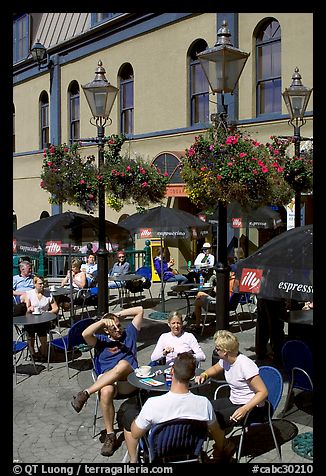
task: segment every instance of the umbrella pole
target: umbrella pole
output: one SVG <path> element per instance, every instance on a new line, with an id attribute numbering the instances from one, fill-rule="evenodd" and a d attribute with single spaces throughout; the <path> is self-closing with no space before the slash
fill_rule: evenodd
<path id="1" fill-rule="evenodd" d="M 163 247 L 162 236 L 161 239 L 161 289 L 162 307 L 162 312 L 165 312 L 165 305 L 164 288 L 164 283 L 163 279 L 164 277 L 163 260 Z"/>
<path id="2" fill-rule="evenodd" d="M 69 276 L 70 275 L 69 279 L 70 293 L 70 325 L 72 326 L 74 322 L 74 312 L 73 293 L 73 288 L 72 269 L 71 249 L 71 243 L 69 243 L 68 254 Z"/>

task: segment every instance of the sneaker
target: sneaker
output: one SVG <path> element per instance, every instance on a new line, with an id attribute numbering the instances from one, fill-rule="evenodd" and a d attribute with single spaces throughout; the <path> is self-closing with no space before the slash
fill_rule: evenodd
<path id="1" fill-rule="evenodd" d="M 76 396 L 73 396 L 71 403 L 76 412 L 78 413 L 80 412 L 87 401 L 89 397 L 89 394 L 85 391 L 80 391 L 82 392 L 78 392 Z"/>
<path id="2" fill-rule="evenodd" d="M 108 433 L 110 434 L 106 434 L 105 440 L 103 445 L 101 449 L 101 455 L 109 457 L 113 455 L 116 445 L 116 437 L 115 433 Z"/>

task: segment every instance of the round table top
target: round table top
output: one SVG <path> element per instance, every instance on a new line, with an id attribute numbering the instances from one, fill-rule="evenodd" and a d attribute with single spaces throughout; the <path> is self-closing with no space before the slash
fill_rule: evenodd
<path id="1" fill-rule="evenodd" d="M 47 288 L 47 292 L 48 290 L 54 297 L 56 296 L 65 295 L 69 295 L 71 291 L 70 292 L 70 287 L 58 287 L 53 290 L 53 291 L 49 288 Z M 78 291 L 76 288 L 72 288 L 72 292 L 74 293 Z"/>
<path id="2" fill-rule="evenodd" d="M 163 372 L 170 365 L 164 365 L 162 366 L 153 366 L 152 369 L 153 372 L 162 371 L 161 374 L 152 376 L 152 379 L 158 381 L 163 384 L 158 386 L 153 386 L 142 383 L 141 380 L 143 378 L 136 376 L 135 372 L 130 373 L 127 379 L 129 383 L 137 388 L 144 390 L 158 392 L 162 393 L 170 391 L 170 387 L 167 387 L 165 383 L 165 375 Z M 198 383 L 197 385 L 193 379 L 189 384 L 189 388 L 197 387 L 201 386 Z M 200 368 L 196 368 L 195 375 L 200 375 L 204 370 Z"/>
<path id="3" fill-rule="evenodd" d="M 117 281 L 128 281 L 137 280 L 142 278 L 142 276 L 138 274 L 119 274 L 121 275 L 111 276 L 109 278 L 110 280 Z"/>
<path id="4" fill-rule="evenodd" d="M 181 293 L 184 292 L 184 293 L 191 292 L 196 292 L 200 291 L 209 292 L 213 290 L 213 286 L 204 284 L 203 286 L 197 283 L 184 283 L 186 284 L 181 284 L 170 287 L 172 291 Z"/>
<path id="5" fill-rule="evenodd" d="M 313 309 L 308 309 L 310 310 L 299 310 L 291 311 L 289 312 L 289 316 L 287 322 L 290 324 L 313 325 Z"/>
<path id="6" fill-rule="evenodd" d="M 42 312 L 41 314 L 35 315 L 31 313 L 27 313 L 23 315 L 13 317 L 13 325 L 30 325 L 41 324 L 47 322 L 53 321 L 57 318 L 57 314 L 56 314 L 49 312 Z"/>

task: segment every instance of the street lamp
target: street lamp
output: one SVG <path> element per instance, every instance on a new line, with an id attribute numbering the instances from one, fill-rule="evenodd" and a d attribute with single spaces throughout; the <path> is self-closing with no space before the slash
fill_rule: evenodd
<path id="1" fill-rule="evenodd" d="M 105 142 L 104 133 L 107 122 L 112 123 L 109 116 L 119 89 L 110 84 L 105 77 L 106 72 L 102 65 L 102 61 L 98 61 L 98 66 L 95 72 L 95 77 L 93 81 L 83 86 L 82 87 L 93 116 L 90 120 L 91 124 L 97 127 L 97 136 L 94 140 L 98 145 L 98 164 L 99 176 L 102 173 L 104 164 L 104 146 Z M 99 243 L 99 247 L 97 252 L 98 260 L 98 316 L 100 317 L 108 311 L 108 252 L 106 248 L 105 223 L 105 188 L 103 183 L 100 179 L 98 183 L 99 235 L 98 239 Z"/>
<path id="2" fill-rule="evenodd" d="M 30 51 L 31 51 L 32 57 L 35 62 L 37 62 L 39 70 L 44 69 L 51 69 L 53 66 L 53 61 L 50 59 L 48 53 L 47 55 L 47 50 L 44 45 L 39 42 L 39 40 L 37 40 L 37 42 L 33 44 L 33 45 Z M 47 61 L 46 64 L 42 64 L 46 57 Z"/>
<path id="3" fill-rule="evenodd" d="M 300 158 L 300 140 L 301 142 L 300 129 L 306 122 L 304 116 L 312 90 L 304 86 L 301 81 L 301 76 L 298 67 L 296 67 L 292 76 L 292 83 L 290 87 L 285 89 L 285 90 L 282 94 L 284 100 L 290 117 L 289 123 L 294 127 L 294 142 L 295 156 Z M 295 190 L 295 227 L 301 226 L 301 194 L 300 190 Z"/>
<path id="4" fill-rule="evenodd" d="M 218 114 L 212 114 L 211 118 L 215 124 L 216 128 L 221 127 L 227 128 L 227 106 L 224 102 L 224 93 L 233 93 L 250 53 L 244 52 L 233 46 L 231 42 L 231 34 L 226 20 L 224 20 L 222 26 L 218 31 L 217 36 L 217 42 L 214 47 L 208 48 L 197 55 L 208 82 L 213 93 L 221 93 L 221 106 L 218 106 Z M 227 260 L 227 205 L 223 202 L 219 200 L 218 205 L 219 220 L 218 225 L 216 268 L 217 274 L 216 317 L 216 329 L 228 329 L 229 325 L 229 270 Z"/>

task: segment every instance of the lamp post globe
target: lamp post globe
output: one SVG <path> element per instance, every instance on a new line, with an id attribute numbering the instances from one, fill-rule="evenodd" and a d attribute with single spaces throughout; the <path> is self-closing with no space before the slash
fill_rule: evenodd
<path id="1" fill-rule="evenodd" d="M 306 121 L 304 117 L 310 97 L 312 89 L 308 88 L 303 85 L 301 80 L 302 78 L 298 67 L 296 67 L 292 76 L 292 82 L 289 88 L 285 88 L 285 90 L 282 94 L 285 103 L 290 117 L 289 122 L 294 128 L 294 149 L 296 158 L 300 156 L 300 147 L 301 137 L 300 130 L 301 126 L 305 124 Z M 295 227 L 301 226 L 301 193 L 298 189 L 295 193 Z"/>
<path id="2" fill-rule="evenodd" d="M 226 20 L 224 20 L 222 26 L 218 31 L 217 36 L 217 41 L 214 47 L 208 48 L 197 54 L 198 59 L 200 63 L 213 93 L 220 93 L 222 102 L 221 108 L 218 108 L 218 114 L 212 114 L 211 118 L 214 122 L 216 127 L 226 127 L 227 123 L 227 106 L 224 102 L 224 93 L 233 93 L 238 82 L 247 60 L 250 54 L 243 51 L 233 46 L 231 39 L 231 34 Z M 229 325 L 229 269 L 227 261 L 227 204 L 219 200 L 218 205 L 219 218 L 218 225 L 216 268 L 217 281 L 216 304 L 216 329 L 228 329 Z"/>
<path id="3" fill-rule="evenodd" d="M 93 81 L 82 86 L 87 101 L 92 113 L 91 123 L 97 127 L 97 134 L 96 141 L 98 145 L 98 165 L 99 175 L 101 175 L 104 164 L 104 148 L 105 140 L 104 136 L 105 126 L 108 121 L 112 122 L 109 116 L 113 106 L 118 90 L 108 82 L 105 76 L 106 71 L 102 65 L 102 61 L 98 61 L 98 65 L 95 73 L 95 77 Z M 105 224 L 105 188 L 103 183 L 99 179 L 98 192 L 98 208 L 99 230 L 98 240 L 99 244 L 97 253 L 98 269 L 98 317 L 102 317 L 108 310 L 108 251 L 106 247 Z"/>

